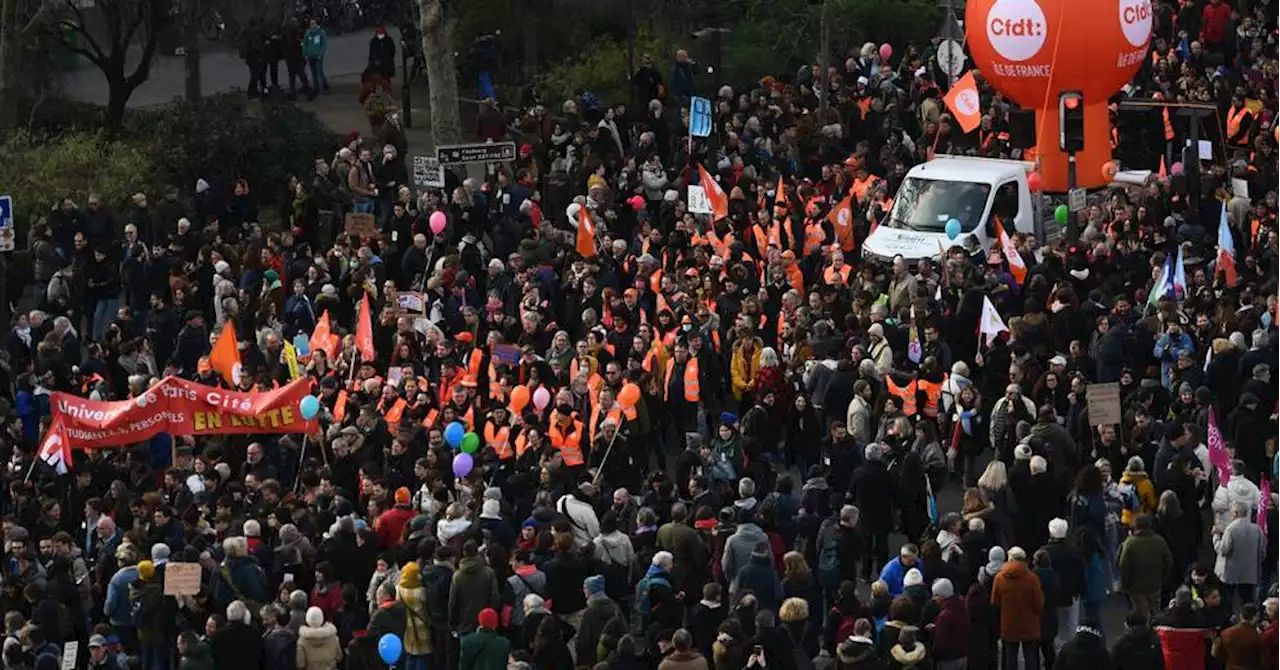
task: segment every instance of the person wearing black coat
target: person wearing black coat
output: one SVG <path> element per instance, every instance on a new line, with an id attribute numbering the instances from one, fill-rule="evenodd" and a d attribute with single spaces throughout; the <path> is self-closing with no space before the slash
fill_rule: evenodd
<path id="1" fill-rule="evenodd" d="M 1055 670 L 1104 670 L 1115 667 L 1096 623 L 1090 621 L 1091 625 L 1082 623 L 1073 637 L 1064 644 L 1058 652 L 1054 664 Z"/>
<path id="2" fill-rule="evenodd" d="M 210 648 L 217 668 L 251 668 L 258 667 L 262 656 L 263 644 L 262 638 L 258 630 L 246 622 L 249 617 L 243 606 L 233 605 L 228 608 L 227 614 L 240 616 L 229 616 L 227 624 L 216 632 Z"/>
<path id="3" fill-rule="evenodd" d="M 374 73 L 388 80 L 394 78 L 396 67 L 395 63 L 396 49 L 395 42 L 387 33 L 385 27 L 378 26 L 375 31 L 375 35 L 369 40 L 368 58 L 366 71 Z"/>
<path id="4" fill-rule="evenodd" d="M 850 489 L 860 513 L 859 526 L 868 545 L 863 557 L 865 575 L 877 575 L 879 568 L 889 561 L 888 535 L 893 530 L 893 514 L 894 486 L 893 479 L 883 461 L 880 446 L 872 444 L 864 450 L 865 464 L 855 470 L 850 483 Z"/>
<path id="5" fill-rule="evenodd" d="M 1118 639 L 1111 652 L 1111 659 L 1115 668 L 1143 668 L 1147 670 L 1165 670 L 1164 656 L 1160 641 L 1152 629 L 1148 627 L 1144 616 L 1132 612 L 1127 619 L 1125 633 Z"/>

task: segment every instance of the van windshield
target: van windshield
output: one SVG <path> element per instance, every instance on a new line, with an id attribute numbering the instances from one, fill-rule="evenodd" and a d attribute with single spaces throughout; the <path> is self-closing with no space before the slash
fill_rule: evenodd
<path id="1" fill-rule="evenodd" d="M 908 229 L 916 231 L 940 233 L 945 231 L 946 222 L 952 218 L 959 219 L 963 233 L 971 231 L 978 225 L 985 210 L 991 190 L 991 184 L 981 183 L 925 179 L 916 177 L 907 177 L 897 193 L 889 223 L 891 227 Z"/>

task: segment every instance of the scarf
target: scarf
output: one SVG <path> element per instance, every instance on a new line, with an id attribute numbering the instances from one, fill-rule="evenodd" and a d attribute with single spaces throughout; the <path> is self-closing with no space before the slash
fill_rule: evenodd
<path id="1" fill-rule="evenodd" d="M 32 345 L 31 330 L 29 326 L 21 328 L 16 328 L 13 332 L 20 338 L 29 349 Z"/>

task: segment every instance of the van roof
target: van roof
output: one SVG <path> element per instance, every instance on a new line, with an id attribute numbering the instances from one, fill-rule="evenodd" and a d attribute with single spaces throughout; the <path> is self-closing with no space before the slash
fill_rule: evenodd
<path id="1" fill-rule="evenodd" d="M 961 156 L 939 155 L 932 160 L 914 167 L 908 173 L 909 177 L 937 180 L 982 183 L 995 183 L 1019 176 L 1035 166 L 1031 163 L 1020 161 Z"/>

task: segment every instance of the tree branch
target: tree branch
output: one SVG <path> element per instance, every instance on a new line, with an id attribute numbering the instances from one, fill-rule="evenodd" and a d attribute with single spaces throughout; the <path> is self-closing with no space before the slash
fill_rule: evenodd
<path id="1" fill-rule="evenodd" d="M 62 21 L 61 26 L 69 26 L 84 37 L 86 43 L 94 52 L 95 56 L 89 56 L 79 47 L 71 43 L 64 35 L 64 31 L 57 29 L 55 36 L 62 44 L 72 50 L 87 56 L 90 61 L 105 71 L 104 63 L 108 61 L 108 57 L 89 30 L 85 14 L 73 0 L 64 0 L 63 4 L 70 9 L 76 21 Z"/>

